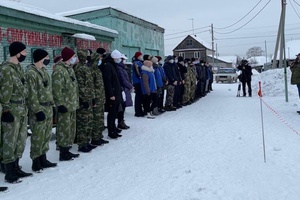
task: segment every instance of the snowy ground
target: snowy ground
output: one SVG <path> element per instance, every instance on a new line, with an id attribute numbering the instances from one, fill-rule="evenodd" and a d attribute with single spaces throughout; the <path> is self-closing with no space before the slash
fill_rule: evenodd
<path id="1" fill-rule="evenodd" d="M 253 78 L 253 97 L 236 97 L 237 84 L 214 84 L 214 91 L 194 104 L 183 108 L 175 112 L 168 112 L 154 119 L 138 118 L 133 117 L 133 108 L 128 109 L 126 115 L 126 123 L 132 127 L 123 133 L 123 138 L 116 140 L 111 140 L 108 145 L 96 148 L 90 153 L 81 155 L 78 159 L 68 162 L 59 162 L 58 153 L 55 149 L 54 141 L 51 142 L 51 148 L 48 156 L 50 160 L 58 162 L 59 167 L 45 170 L 41 173 L 35 173 L 33 177 L 24 179 L 21 184 L 8 184 L 1 181 L 0 185 L 8 185 L 10 189 L 5 193 L 0 193 L 0 200 L 16 199 L 45 200 L 61 199 L 116 200 L 258 200 L 298 200 L 300 195 L 300 142 L 299 127 L 300 117 L 296 112 L 300 107 L 296 86 L 289 85 L 289 103 L 285 102 L 282 70 L 276 70 L 272 72 L 266 72 Z M 264 127 L 266 150 L 266 164 L 263 156 L 260 100 L 256 94 L 258 80 L 262 80 L 263 86 L 264 100 L 278 115 L 271 111 L 263 104 Z M 30 171 L 31 163 L 28 150 L 30 144 L 28 140 L 26 151 L 21 161 L 24 171 Z M 76 152 L 77 148 L 73 146 L 72 151 Z M 5 177 L 1 173 L 0 181 Z"/>

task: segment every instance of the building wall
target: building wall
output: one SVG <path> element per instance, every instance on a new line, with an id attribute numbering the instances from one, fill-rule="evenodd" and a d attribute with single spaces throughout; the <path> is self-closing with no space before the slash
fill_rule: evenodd
<path id="1" fill-rule="evenodd" d="M 117 49 L 126 55 L 130 60 L 136 52 L 140 51 L 144 54 L 157 55 L 164 56 L 164 34 L 162 30 L 159 31 L 155 30 L 156 25 L 150 23 L 139 19 L 129 15 L 115 10 L 111 8 L 108 8 L 103 10 L 95 11 L 88 13 L 84 13 L 71 16 L 72 18 L 84 21 L 110 28 L 118 31 L 119 35 L 112 43 L 112 49 Z"/>
<path id="2" fill-rule="evenodd" d="M 38 23 L 33 21 L 37 21 L 41 18 L 38 16 L 32 16 L 31 18 L 23 19 L 22 16 L 22 12 L 18 12 L 19 18 L 12 17 L 4 14 L 0 14 L 0 63 L 1 63 L 9 59 L 9 44 L 14 41 L 21 41 L 27 46 L 26 50 L 27 54 L 26 60 L 21 64 L 24 68 L 33 62 L 32 55 L 33 51 L 38 48 L 42 48 L 46 50 L 49 54 L 50 59 L 50 63 L 47 68 L 51 74 L 52 69 L 53 59 L 56 55 L 60 54 L 61 50 L 66 46 L 67 46 L 75 50 L 84 48 L 85 49 L 89 48 L 95 50 L 100 47 L 103 47 L 110 51 L 111 47 L 111 44 L 113 37 L 110 38 L 99 35 L 95 35 L 97 41 L 91 41 L 70 37 L 71 34 L 77 33 L 75 29 L 71 30 L 72 29 L 65 28 L 58 22 L 54 22 L 52 26 L 46 25 L 42 23 Z M 88 29 L 85 33 L 89 33 Z M 12 12 L 16 12 L 14 9 Z"/>

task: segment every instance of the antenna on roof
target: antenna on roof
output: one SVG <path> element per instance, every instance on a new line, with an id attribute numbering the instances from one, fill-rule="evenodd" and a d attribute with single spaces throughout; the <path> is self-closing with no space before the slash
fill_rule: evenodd
<path id="1" fill-rule="evenodd" d="M 190 19 L 188 19 L 192 21 L 192 27 L 193 35 L 197 36 L 194 34 L 194 22 L 193 24 L 194 19 L 192 18 Z"/>

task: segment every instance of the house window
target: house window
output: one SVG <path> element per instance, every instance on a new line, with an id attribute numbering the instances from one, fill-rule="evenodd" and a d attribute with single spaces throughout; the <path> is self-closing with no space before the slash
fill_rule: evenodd
<path id="1" fill-rule="evenodd" d="M 193 45 L 193 43 L 191 39 L 189 39 L 186 41 L 186 45 L 189 46 Z"/>
<path id="2" fill-rule="evenodd" d="M 200 52 L 194 52 L 194 58 L 200 58 Z"/>
<path id="3" fill-rule="evenodd" d="M 184 58 L 185 58 L 185 53 L 184 52 L 180 52 L 179 55 L 180 56 Z"/>

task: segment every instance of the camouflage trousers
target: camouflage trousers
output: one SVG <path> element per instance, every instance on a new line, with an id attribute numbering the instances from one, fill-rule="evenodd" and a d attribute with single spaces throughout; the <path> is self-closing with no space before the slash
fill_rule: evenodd
<path id="1" fill-rule="evenodd" d="M 79 148 L 88 144 L 90 141 L 93 129 L 92 127 L 93 123 L 93 111 L 92 104 L 90 104 L 89 108 L 79 108 L 76 112 L 76 143 L 78 144 Z"/>
<path id="2" fill-rule="evenodd" d="M 173 105 L 173 100 L 175 89 L 174 85 L 169 85 L 167 86 L 167 90 L 166 99 L 165 106 L 168 106 Z"/>
<path id="3" fill-rule="evenodd" d="M 190 97 L 190 99 L 194 99 L 195 98 L 196 88 L 196 83 L 192 84 L 191 83 Z"/>
<path id="4" fill-rule="evenodd" d="M 56 131 L 57 145 L 61 147 L 67 147 L 73 145 L 75 139 L 76 131 L 76 111 L 69 111 L 65 113 L 57 113 L 57 124 Z"/>
<path id="5" fill-rule="evenodd" d="M 191 88 L 191 84 L 189 82 L 187 85 L 187 83 L 183 86 L 185 86 L 183 96 L 183 103 L 185 103 L 189 101 L 190 99 Z"/>
<path id="6" fill-rule="evenodd" d="M 102 138 L 103 138 L 103 136 L 102 132 L 104 129 L 104 99 L 96 98 L 95 100 L 96 104 L 94 108 L 93 106 L 93 122 L 92 139 L 94 140 L 98 140 Z"/>
<path id="7" fill-rule="evenodd" d="M 49 144 L 52 134 L 52 117 L 47 118 L 43 121 L 36 121 L 36 119 L 35 115 L 30 115 L 29 119 L 30 121 L 30 127 L 32 132 L 31 139 L 30 157 L 32 160 L 39 157 L 40 156 L 47 153 L 49 149 Z"/>
<path id="8" fill-rule="evenodd" d="M 21 158 L 25 148 L 27 135 L 27 116 L 14 116 L 14 122 L 2 122 L 2 143 L 0 151 L 2 152 L 2 162 L 3 164 L 7 164 L 15 161 L 16 159 Z"/>

